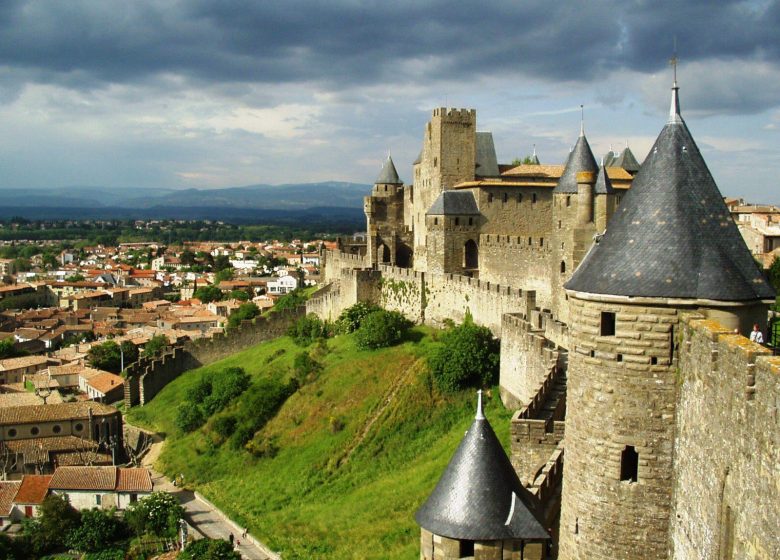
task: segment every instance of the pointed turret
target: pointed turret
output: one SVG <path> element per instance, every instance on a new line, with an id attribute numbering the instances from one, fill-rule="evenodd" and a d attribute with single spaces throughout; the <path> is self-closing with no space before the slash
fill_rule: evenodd
<path id="1" fill-rule="evenodd" d="M 670 117 L 636 176 L 630 189 L 600 242 L 594 246 L 565 287 L 578 292 L 637 297 L 689 298 L 728 301 L 762 300 L 774 297 L 774 290 L 769 286 L 749 252 L 695 143 L 679 111 L 678 85 L 674 80 Z"/>
<path id="2" fill-rule="evenodd" d="M 374 184 L 378 184 L 399 185 L 403 182 L 400 180 L 392 159 L 389 154 L 384 163 L 381 171 Z"/>
<path id="3" fill-rule="evenodd" d="M 603 166 L 608 167 L 612 166 L 612 162 L 616 159 L 616 155 L 612 149 L 612 145 L 611 144 L 608 153 L 604 156 L 603 161 Z"/>
<path id="4" fill-rule="evenodd" d="M 619 167 L 633 174 L 639 171 L 640 165 L 627 144 L 624 150 L 608 165 L 614 167 Z"/>
<path id="5" fill-rule="evenodd" d="M 577 193 L 577 174 L 583 172 L 590 172 L 594 174 L 598 171 L 598 167 L 584 132 L 584 124 L 582 124 L 579 138 L 576 143 L 568 158 L 562 175 L 553 193 Z"/>
<path id="6" fill-rule="evenodd" d="M 535 143 L 533 149 L 533 155 L 532 153 L 531 163 L 535 165 L 540 165 L 540 161 L 537 156 Z"/>
<path id="7" fill-rule="evenodd" d="M 594 194 L 614 194 L 614 190 L 610 179 L 606 171 L 606 166 L 603 159 L 596 179 L 594 190 Z"/>
<path id="8" fill-rule="evenodd" d="M 532 494 L 524 488 L 487 419 L 482 412 L 480 391 L 477 415 L 431 495 L 415 515 L 415 519 L 422 528 L 434 534 L 452 539 L 472 541 L 527 540 L 546 542 L 550 538 L 541 521 Z"/>

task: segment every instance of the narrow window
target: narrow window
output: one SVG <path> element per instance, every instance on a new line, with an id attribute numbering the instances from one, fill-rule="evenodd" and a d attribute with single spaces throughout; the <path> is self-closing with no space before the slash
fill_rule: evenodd
<path id="1" fill-rule="evenodd" d="M 565 261 L 561 261 L 560 266 L 560 271 L 561 273 L 565 273 L 566 271 L 566 266 Z"/>
<path id="2" fill-rule="evenodd" d="M 459 219 L 457 216 L 454 220 L 455 226 L 459 226 Z"/>
<path id="3" fill-rule="evenodd" d="M 434 218 L 434 225 L 438 225 L 438 218 Z"/>
<path id="4" fill-rule="evenodd" d="M 657 365 L 658 361 L 658 358 L 654 356 L 652 357 L 651 358 L 651 365 Z"/>
<path id="5" fill-rule="evenodd" d="M 532 239 L 530 236 L 528 239 L 528 244 L 529 246 L 532 245 Z"/>
<path id="6" fill-rule="evenodd" d="M 463 540 L 465 541 L 460 541 L 460 551 L 459 558 L 468 558 L 474 556 L 474 541 L 467 541 Z"/>
<path id="7" fill-rule="evenodd" d="M 437 166 L 437 159 L 438 158 L 434 157 L 434 168 L 438 167 Z"/>
<path id="8" fill-rule="evenodd" d="M 569 207 L 571 203 L 571 197 L 567 195 L 566 198 L 566 206 Z"/>
<path id="9" fill-rule="evenodd" d="M 96 494 L 95 497 L 95 502 L 97 506 L 100 506 L 102 501 L 101 496 L 102 495 Z"/>
<path id="10" fill-rule="evenodd" d="M 538 194 L 534 193 L 532 195 L 532 203 L 536 204 L 535 203 L 537 202 L 537 195 Z"/>
<path id="11" fill-rule="evenodd" d="M 520 192 L 518 195 L 517 201 L 518 203 L 522 203 L 522 195 Z"/>
<path id="12" fill-rule="evenodd" d="M 634 446 L 626 446 L 621 453 L 621 463 L 620 480 L 622 481 L 637 482 L 638 478 L 638 454 L 636 451 Z"/>
<path id="13" fill-rule="evenodd" d="M 562 221 L 560 219 L 558 222 L 558 229 L 561 229 L 562 225 Z"/>
<path id="14" fill-rule="evenodd" d="M 540 248 L 541 247 L 545 246 L 544 245 L 544 238 L 540 238 L 539 241 Z"/>
<path id="15" fill-rule="evenodd" d="M 612 312 L 601 312 L 601 327 L 600 332 L 601 336 L 615 336 L 616 314 Z"/>
<path id="16" fill-rule="evenodd" d="M 617 362 L 622 362 L 623 360 L 623 355 L 621 354 L 617 354 L 616 358 Z"/>
<path id="17" fill-rule="evenodd" d="M 388 188 L 386 184 L 384 187 L 384 191 L 387 192 Z"/>
<path id="18" fill-rule="evenodd" d="M 493 195 L 492 193 L 488 193 L 488 203 L 492 203 L 493 201 Z"/>
<path id="19" fill-rule="evenodd" d="M 508 201 L 508 195 L 509 194 L 505 193 L 503 195 L 503 203 L 509 202 Z"/>

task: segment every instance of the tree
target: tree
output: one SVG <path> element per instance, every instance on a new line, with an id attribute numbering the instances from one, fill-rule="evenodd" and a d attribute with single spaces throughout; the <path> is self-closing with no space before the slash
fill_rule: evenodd
<path id="1" fill-rule="evenodd" d="M 218 271 L 215 275 L 215 283 L 218 284 L 224 281 L 228 281 L 233 279 L 234 275 L 234 271 L 232 267 L 227 267 L 229 268 L 224 268 Z"/>
<path id="2" fill-rule="evenodd" d="M 244 301 L 248 301 L 250 295 L 246 291 L 238 289 L 230 291 L 230 297 L 237 300 Z"/>
<path id="3" fill-rule="evenodd" d="M 25 536 L 29 539 L 33 550 L 38 556 L 62 546 L 62 536 L 68 534 L 78 526 L 80 521 L 80 514 L 70 504 L 67 497 L 55 494 L 51 494 L 42 501 L 36 518 L 26 520 L 23 531 Z"/>
<path id="4" fill-rule="evenodd" d="M 138 348 L 132 342 L 128 341 L 123 341 L 120 346 L 121 352 L 123 355 L 123 364 L 125 368 L 130 364 L 135 362 L 138 358 L 139 354 Z"/>
<path id="5" fill-rule="evenodd" d="M 176 497 L 166 492 L 154 492 L 148 496 L 129 506 L 125 514 L 125 518 L 129 526 L 137 535 L 150 534 L 163 538 L 176 538 L 178 531 L 178 524 L 184 512 Z"/>
<path id="6" fill-rule="evenodd" d="M 306 303 L 307 298 L 300 289 L 295 289 L 278 299 L 275 303 L 273 309 L 277 311 L 289 310 L 293 310 Z"/>
<path id="7" fill-rule="evenodd" d="M 318 316 L 312 313 L 300 318 L 290 326 L 287 333 L 298 346 L 307 346 L 316 339 L 328 336 L 328 325 L 321 320 Z"/>
<path id="8" fill-rule="evenodd" d="M 538 165 L 538 164 L 532 155 L 526 155 L 522 160 L 518 158 L 513 159 L 511 165 L 515 166 L 523 164 L 524 165 Z"/>
<path id="9" fill-rule="evenodd" d="M 68 282 L 80 282 L 85 280 L 85 279 L 84 275 L 77 273 L 64 278 Z"/>
<path id="10" fill-rule="evenodd" d="M 121 365 L 121 356 L 120 347 L 114 340 L 109 340 L 104 343 L 92 346 L 88 353 L 88 359 L 92 367 L 115 373 L 119 373 Z"/>
<path id="11" fill-rule="evenodd" d="M 488 386 L 494 383 L 498 373 L 500 344 L 488 328 L 475 325 L 468 314 L 463 324 L 449 329 L 441 336 L 442 345 L 432 354 L 428 361 L 431 372 L 438 388 L 444 392 L 454 392 L 471 385 Z"/>
<path id="12" fill-rule="evenodd" d="M 768 274 L 770 282 L 776 290 L 780 291 L 780 257 L 775 256 L 768 270 Z"/>
<path id="13" fill-rule="evenodd" d="M 4 339 L 0 340 L 0 359 L 10 358 L 15 357 L 20 355 L 20 352 L 16 350 L 15 346 L 14 337 L 9 337 Z"/>
<path id="14" fill-rule="evenodd" d="M 215 272 L 218 272 L 227 269 L 232 268 L 230 261 L 228 256 L 224 255 L 218 255 L 214 260 L 214 265 L 213 265 Z"/>
<path id="15" fill-rule="evenodd" d="M 221 290 L 216 286 L 205 286 L 197 289 L 194 293 L 193 297 L 198 299 L 204 303 L 209 303 L 215 301 L 221 301 L 223 298 L 223 294 Z"/>
<path id="16" fill-rule="evenodd" d="M 203 425 L 206 419 L 200 406 L 193 403 L 185 403 L 187 402 L 178 404 L 177 412 L 174 423 L 178 429 L 185 433 L 191 432 Z"/>
<path id="17" fill-rule="evenodd" d="M 223 539 L 219 539 L 203 538 L 189 543 L 179 556 L 179 560 L 241 560 L 241 555 L 233 549 L 232 545 L 227 541 Z"/>
<path id="18" fill-rule="evenodd" d="M 261 313 L 257 305 L 251 302 L 247 302 L 240 305 L 238 309 L 231 314 L 229 318 L 228 325 L 231 328 L 239 327 L 242 321 L 250 320 L 256 317 Z"/>
<path id="19" fill-rule="evenodd" d="M 180 256 L 180 262 L 185 266 L 192 266 L 195 262 L 195 254 L 188 250 L 184 250 Z"/>
<path id="20" fill-rule="evenodd" d="M 359 349 L 375 349 L 390 346 L 400 341 L 411 324 L 403 315 L 395 311 L 388 311 L 381 309 L 370 313 L 362 320 L 361 325 L 355 332 L 355 340 Z"/>
<path id="21" fill-rule="evenodd" d="M 337 321 L 337 326 L 338 332 L 345 334 L 353 332 L 359 328 L 362 321 L 367 315 L 379 309 L 376 305 L 366 302 L 359 302 L 342 311 Z"/>
<path id="22" fill-rule="evenodd" d="M 7 560 L 25 560 L 31 557 L 30 551 L 25 550 L 25 539 L 13 538 L 4 533 L 0 533 L 0 558 Z"/>
<path id="23" fill-rule="evenodd" d="M 106 548 L 112 543 L 121 538 L 123 534 L 123 526 L 121 520 L 117 518 L 113 509 L 107 511 L 95 509 L 81 511 L 81 524 L 65 536 L 69 547 L 82 552 L 95 552 Z"/>
<path id="24" fill-rule="evenodd" d="M 143 357 L 156 357 L 162 354 L 162 353 L 169 344 L 168 338 L 163 334 L 154 335 L 144 346 L 143 351 Z"/>

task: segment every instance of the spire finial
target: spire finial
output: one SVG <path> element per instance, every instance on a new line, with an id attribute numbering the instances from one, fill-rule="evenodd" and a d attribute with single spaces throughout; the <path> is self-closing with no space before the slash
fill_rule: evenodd
<path id="1" fill-rule="evenodd" d="M 584 130 L 584 105 L 582 104 L 580 105 L 581 113 L 581 126 L 580 135 L 581 137 L 585 135 Z"/>
<path id="2" fill-rule="evenodd" d="M 681 123 L 682 119 L 680 113 L 680 108 L 678 91 L 679 89 L 677 82 L 677 67 L 679 60 L 676 51 L 676 36 L 674 39 L 674 52 L 672 57 L 669 61 L 673 68 L 673 78 L 672 95 L 670 109 L 669 123 Z"/>
<path id="3" fill-rule="evenodd" d="M 482 390 L 477 390 L 478 397 L 477 410 L 475 418 L 477 420 L 484 420 L 485 418 L 484 413 L 483 415 L 482 394 Z"/>
<path id="4" fill-rule="evenodd" d="M 533 156 L 536 156 L 536 146 L 537 145 L 533 144 Z"/>
<path id="5" fill-rule="evenodd" d="M 603 156 L 602 155 L 601 160 L 600 167 L 604 167 L 605 160 Z"/>

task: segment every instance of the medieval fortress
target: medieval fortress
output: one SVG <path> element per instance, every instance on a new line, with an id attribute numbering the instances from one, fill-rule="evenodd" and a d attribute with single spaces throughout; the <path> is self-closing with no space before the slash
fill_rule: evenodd
<path id="1" fill-rule="evenodd" d="M 469 522 L 461 520 L 441 483 L 417 518 L 422 526 L 421 558 L 513 559 L 539 557 L 524 544 L 539 540 L 530 516 L 523 523 L 516 510 L 529 509 L 552 535 L 551 554 L 563 560 L 668 559 L 780 559 L 780 358 L 745 338 L 754 322 L 764 326 L 775 294 L 755 264 L 682 117 L 675 82 L 669 118 L 641 167 L 628 149 L 597 163 L 582 129 L 565 165 L 502 165 L 497 162 L 491 133 L 477 132 L 476 111 L 436 108 L 424 131 L 422 150 L 412 169 L 413 183 L 405 186 L 389 157 L 365 204 L 368 232 L 366 245 L 343 243 L 340 250 L 325 253 L 324 273 L 329 284 L 306 308 L 330 320 L 356 301 L 371 301 L 402 312 L 414 321 L 440 325 L 447 319 L 461 321 L 468 312 L 501 339 L 500 389 L 503 402 L 516 411 L 512 420 L 511 464 L 524 489 L 506 490 L 506 512 L 494 502 L 468 505 Z M 459 469 L 485 475 L 482 479 L 458 483 L 490 485 L 497 475 L 511 488 L 513 475 L 489 465 L 463 465 L 488 460 L 477 452 L 490 442 L 479 414 L 442 480 Z"/>

